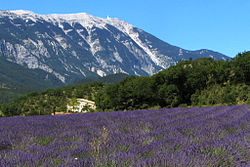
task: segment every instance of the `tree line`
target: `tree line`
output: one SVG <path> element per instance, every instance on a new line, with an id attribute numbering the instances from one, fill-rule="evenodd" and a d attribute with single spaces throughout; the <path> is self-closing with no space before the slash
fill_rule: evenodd
<path id="1" fill-rule="evenodd" d="M 150 77 L 130 77 L 116 84 L 107 85 L 96 94 L 96 105 L 101 111 L 116 110 L 129 110 L 153 108 L 163 108 L 184 106 L 220 105 L 243 104 L 250 104 L 250 86 L 249 88 L 250 80 L 250 52 L 246 52 L 244 53 L 240 53 L 230 61 L 214 60 L 211 58 L 201 58 L 194 60 L 188 60 L 179 62 L 178 64 L 156 74 Z"/>
<path id="2" fill-rule="evenodd" d="M 99 91 L 104 85 L 103 83 L 99 82 L 94 82 L 90 83 L 81 85 L 72 85 L 54 89 L 48 89 L 41 92 L 33 92 L 22 96 L 18 98 L 17 98 L 10 103 L 8 103 L 0 105 L 0 116 L 12 116 L 19 115 L 23 116 L 40 115 L 48 115 L 52 114 L 56 112 L 66 112 L 67 110 L 67 104 L 71 103 L 72 99 L 79 98 L 83 98 L 87 99 L 92 100 L 94 101 L 95 97 L 95 92 Z"/>
<path id="3" fill-rule="evenodd" d="M 29 115 L 41 115 L 50 114 L 58 111 L 62 112 L 66 112 L 66 107 L 72 98 L 83 98 L 95 101 L 97 107 L 97 111 L 138 110 L 136 109 L 162 108 L 166 108 L 182 106 L 224 105 L 241 104 L 250 104 L 250 52 L 239 53 L 236 57 L 229 61 L 217 60 L 210 58 L 201 58 L 194 60 L 189 60 L 181 61 L 177 64 L 152 76 L 131 76 L 117 83 L 111 84 L 106 84 L 102 82 L 96 82 L 78 85 L 72 85 L 54 89 L 48 89 L 41 92 L 33 92 L 16 99 L 10 103 L 0 105 L 0 116 Z"/>

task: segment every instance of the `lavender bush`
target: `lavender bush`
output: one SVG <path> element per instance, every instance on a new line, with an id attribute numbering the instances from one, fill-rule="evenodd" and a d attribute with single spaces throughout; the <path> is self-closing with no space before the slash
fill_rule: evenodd
<path id="1" fill-rule="evenodd" d="M 48 116 L 18 117 L 0 118 L 0 167 L 29 167 L 40 166 L 49 167 L 56 166 L 60 167 L 69 166 L 98 166 L 102 167 L 109 166 L 116 166 L 123 167 L 127 166 L 144 167 L 187 166 L 250 166 L 250 155 L 249 151 L 250 147 L 250 105 L 244 105 L 242 106 L 234 106 L 179 108 L 155 110 L 115 112 L 79 114 Z"/>

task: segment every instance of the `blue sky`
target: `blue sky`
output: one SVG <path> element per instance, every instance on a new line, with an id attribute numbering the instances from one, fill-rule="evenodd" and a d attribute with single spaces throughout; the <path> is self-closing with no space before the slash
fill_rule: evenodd
<path id="1" fill-rule="evenodd" d="M 250 50 L 250 0 L 36 0 L 0 0 L 0 10 L 16 10 L 18 9 L 29 10 L 39 14 L 64 13 L 75 13 L 84 12 L 98 17 L 102 17 L 106 18 L 107 16 L 119 18 L 127 22 L 152 34 L 166 42 L 189 50 L 210 49 L 224 54 L 233 58 L 237 53 Z"/>

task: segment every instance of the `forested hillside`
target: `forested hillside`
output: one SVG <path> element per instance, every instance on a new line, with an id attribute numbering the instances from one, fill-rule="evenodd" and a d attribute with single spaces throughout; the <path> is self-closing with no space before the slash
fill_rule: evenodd
<path id="1" fill-rule="evenodd" d="M 48 89 L 41 92 L 33 92 L 26 95 L 24 95 L 16 99 L 12 102 L 7 104 L 2 104 L 0 110 L 0 115 L 8 116 L 21 115 L 25 116 L 32 115 L 46 115 L 51 114 L 57 112 L 66 112 L 66 107 L 69 102 L 70 102 L 70 98 L 76 97 L 79 98 L 83 98 L 91 100 L 95 100 L 95 92 L 100 91 L 98 90 L 103 88 L 103 83 L 95 82 L 87 84 L 77 86 L 73 85 L 65 87 L 53 89 Z"/>
<path id="2" fill-rule="evenodd" d="M 36 90 L 36 91 L 40 91 L 46 88 L 54 88 L 57 86 L 62 86 L 63 84 L 54 76 L 41 70 L 37 69 L 29 69 L 15 63 L 10 62 L 6 60 L 0 56 L 0 104 L 5 102 L 9 102 L 12 99 L 26 93 Z"/>
<path id="3" fill-rule="evenodd" d="M 90 78 L 85 78 L 74 83 L 75 85 L 79 85 L 93 82 L 102 82 L 108 84 L 116 83 L 127 78 L 128 77 L 130 76 L 128 74 L 120 73 L 116 73 L 118 74 L 113 74 L 102 77 Z"/>
<path id="4" fill-rule="evenodd" d="M 105 84 L 101 82 L 95 82 L 79 85 L 73 85 L 53 90 L 48 90 L 38 93 L 32 93 L 21 97 L 8 104 L 1 105 L 0 115 L 10 116 L 17 115 L 26 115 L 49 114 L 58 111 L 66 111 L 66 105 L 69 101 L 69 99 L 75 97 L 80 98 L 84 98 L 95 101 L 97 106 L 97 111 L 130 110 L 154 108 L 167 108 L 181 106 L 225 105 L 240 104 L 250 104 L 250 52 L 246 52 L 239 54 L 230 61 L 214 60 L 211 58 L 202 58 L 194 60 L 188 60 L 179 62 L 178 64 L 156 74 L 150 77 L 143 76 L 139 77 L 132 76 L 114 84 Z"/>
<path id="5" fill-rule="evenodd" d="M 211 58 L 202 58 L 194 60 L 181 61 L 175 66 L 173 66 L 151 77 L 130 77 L 116 84 L 108 85 L 97 94 L 96 103 L 99 109 L 104 110 L 122 110 L 143 109 L 155 107 L 159 108 L 196 105 L 207 105 L 242 104 L 250 104 L 250 86 L 249 88 L 250 80 L 250 52 L 244 52 L 246 53 L 239 54 L 233 59 L 230 61 L 222 61 L 218 60 L 216 61 Z"/>

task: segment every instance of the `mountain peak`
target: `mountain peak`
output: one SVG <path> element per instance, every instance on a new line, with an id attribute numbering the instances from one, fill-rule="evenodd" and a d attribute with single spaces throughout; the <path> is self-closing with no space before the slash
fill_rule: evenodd
<path id="1" fill-rule="evenodd" d="M 79 21 L 92 19 L 93 20 L 98 20 L 96 19 L 103 20 L 100 18 L 98 18 L 86 13 L 73 13 L 71 14 L 50 14 L 46 15 L 46 16 L 54 18 L 58 18 L 63 19 L 69 21 Z"/>
<path id="2" fill-rule="evenodd" d="M 0 23 L 1 27 L 0 32 L 0 55 L 8 60 L 33 69 L 41 69 L 52 74 L 65 83 L 69 83 L 84 77 L 95 76 L 103 76 L 118 73 L 124 73 L 132 75 L 152 75 L 172 65 L 174 65 L 180 60 L 192 58 L 194 59 L 202 57 L 212 57 L 215 59 L 223 59 L 227 57 L 219 53 L 208 50 L 192 51 L 184 50 L 179 47 L 173 46 L 134 26 L 124 21 L 117 18 L 104 18 L 96 17 L 86 13 L 66 14 L 55 14 L 41 15 L 25 10 L 16 10 L 14 11 L 0 11 Z"/>
<path id="3" fill-rule="evenodd" d="M 7 11 L 13 13 L 14 13 L 18 15 L 35 15 L 35 13 L 31 11 L 25 10 L 10 10 L 12 11 Z"/>
<path id="4" fill-rule="evenodd" d="M 33 19 L 31 20 L 35 21 L 41 19 L 54 23 L 63 22 L 75 23 L 77 22 L 84 26 L 88 27 L 92 27 L 94 26 L 104 29 L 106 24 L 110 24 L 118 28 L 125 33 L 129 34 L 130 29 L 134 27 L 130 24 L 118 18 L 112 18 L 108 16 L 106 18 L 96 17 L 90 14 L 82 12 L 80 13 L 60 14 L 55 14 L 57 13 L 51 14 L 37 14 L 31 11 L 25 10 L 11 10 L 7 11 L 1 11 L 0 17 L 2 15 L 12 16 L 10 17 L 14 18 L 17 17 Z"/>

